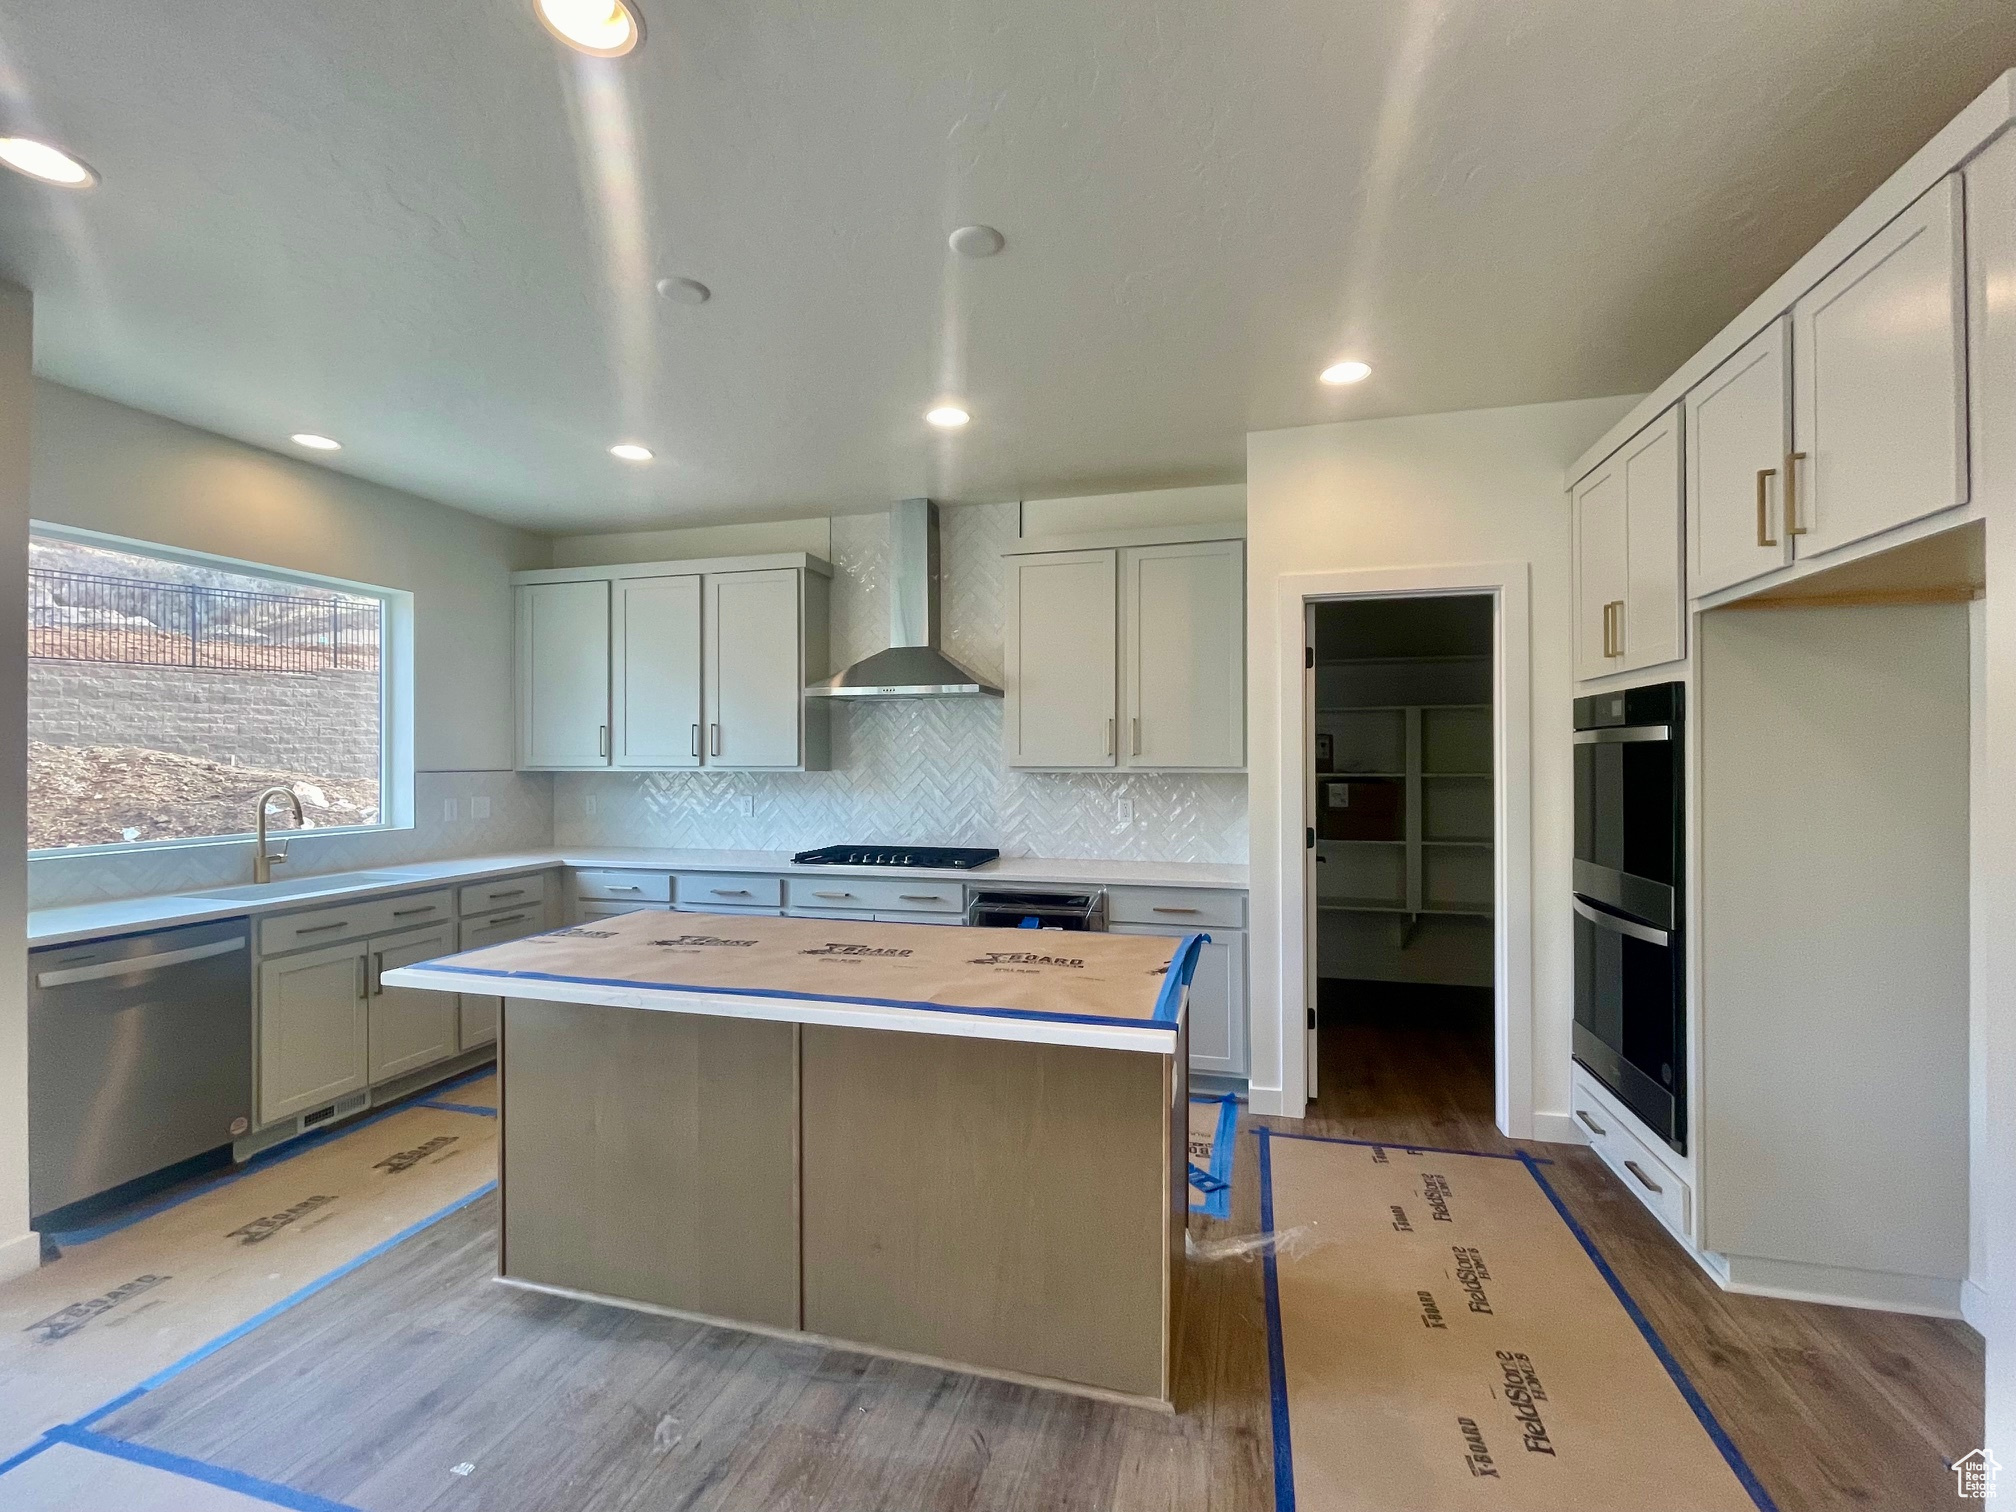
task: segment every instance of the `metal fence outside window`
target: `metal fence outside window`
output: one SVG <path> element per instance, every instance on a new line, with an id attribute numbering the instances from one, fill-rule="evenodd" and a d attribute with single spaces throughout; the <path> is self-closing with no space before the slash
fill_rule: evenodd
<path id="1" fill-rule="evenodd" d="M 293 673 L 339 670 L 374 670 L 378 667 L 382 605 L 375 600 L 333 595 L 264 593 L 47 569 L 29 570 L 29 655 L 40 659 Z"/>

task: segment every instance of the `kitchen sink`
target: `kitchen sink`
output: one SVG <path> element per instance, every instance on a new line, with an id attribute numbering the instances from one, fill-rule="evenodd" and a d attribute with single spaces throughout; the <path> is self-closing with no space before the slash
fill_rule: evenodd
<path id="1" fill-rule="evenodd" d="M 400 873 L 373 871 L 356 871 L 319 876 L 279 880 L 263 884 L 248 884 L 209 889 L 179 895 L 196 898 L 251 902 L 309 896 L 324 893 L 400 883 L 419 884 L 412 878 Z"/>

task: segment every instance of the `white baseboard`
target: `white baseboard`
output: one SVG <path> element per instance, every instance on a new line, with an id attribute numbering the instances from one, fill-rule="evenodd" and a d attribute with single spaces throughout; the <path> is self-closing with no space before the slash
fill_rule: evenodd
<path id="1" fill-rule="evenodd" d="M 1963 1317 L 1962 1281 L 1788 1261 L 1752 1256 L 1716 1254 L 1711 1269 L 1718 1273 L 1724 1288 L 1732 1292 L 1831 1305 L 1957 1319 Z"/>
<path id="2" fill-rule="evenodd" d="M 1305 1116 L 1306 1100 L 1302 1095 L 1284 1095 L 1284 1089 L 1277 1087 L 1248 1086 L 1248 1108 L 1251 1113 L 1285 1118 L 1300 1119 Z"/>
<path id="3" fill-rule="evenodd" d="M 41 1236 L 32 1230 L 4 1242 L 0 1242 L 0 1282 L 37 1270 L 41 1263 Z"/>
<path id="4" fill-rule="evenodd" d="M 1588 1142 L 1570 1114 L 1563 1112 L 1544 1112 L 1536 1110 L 1532 1115 L 1533 1140 L 1540 1142 L 1584 1145 Z"/>
<path id="5" fill-rule="evenodd" d="M 1971 1278 L 1962 1281 L 1960 1298 L 1961 1316 L 1975 1331 L 1985 1337 L 1988 1332 L 1988 1323 L 1990 1312 L 1990 1298 L 1985 1288 Z"/>

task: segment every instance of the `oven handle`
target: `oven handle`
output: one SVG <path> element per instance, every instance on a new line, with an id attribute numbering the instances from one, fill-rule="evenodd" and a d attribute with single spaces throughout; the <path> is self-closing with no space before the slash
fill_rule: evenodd
<path id="1" fill-rule="evenodd" d="M 1668 932 L 1600 911 L 1583 902 L 1578 896 L 1571 900 L 1575 912 L 1590 923 L 1625 936 L 1663 947 L 1670 946 L 1671 937 Z"/>
<path id="2" fill-rule="evenodd" d="M 1575 744 L 1663 742 L 1671 739 L 1672 733 L 1669 724 L 1626 727 L 1608 727 L 1575 731 L 1573 738 Z"/>

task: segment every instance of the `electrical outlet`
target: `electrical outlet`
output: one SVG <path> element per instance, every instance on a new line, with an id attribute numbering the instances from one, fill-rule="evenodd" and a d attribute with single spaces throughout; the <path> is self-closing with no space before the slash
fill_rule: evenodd
<path id="1" fill-rule="evenodd" d="M 583 800 L 583 812 L 586 817 L 595 817 L 597 810 L 596 798 L 592 795 L 586 795 Z"/>
<path id="2" fill-rule="evenodd" d="M 443 800 L 443 810 L 442 817 L 444 822 L 456 822 L 459 818 L 459 800 L 451 797 Z"/>
<path id="3" fill-rule="evenodd" d="M 740 811 L 743 817 L 754 817 L 755 811 L 755 796 L 744 794 L 740 800 Z"/>
<path id="4" fill-rule="evenodd" d="M 1116 808 L 1116 817 L 1119 824 L 1126 825 L 1132 825 L 1134 814 L 1134 806 L 1131 799 L 1122 798 L 1117 801 Z"/>
<path id="5" fill-rule="evenodd" d="M 469 798 L 471 819 L 487 819 L 491 817 L 491 799 L 487 796 L 480 795 Z"/>

